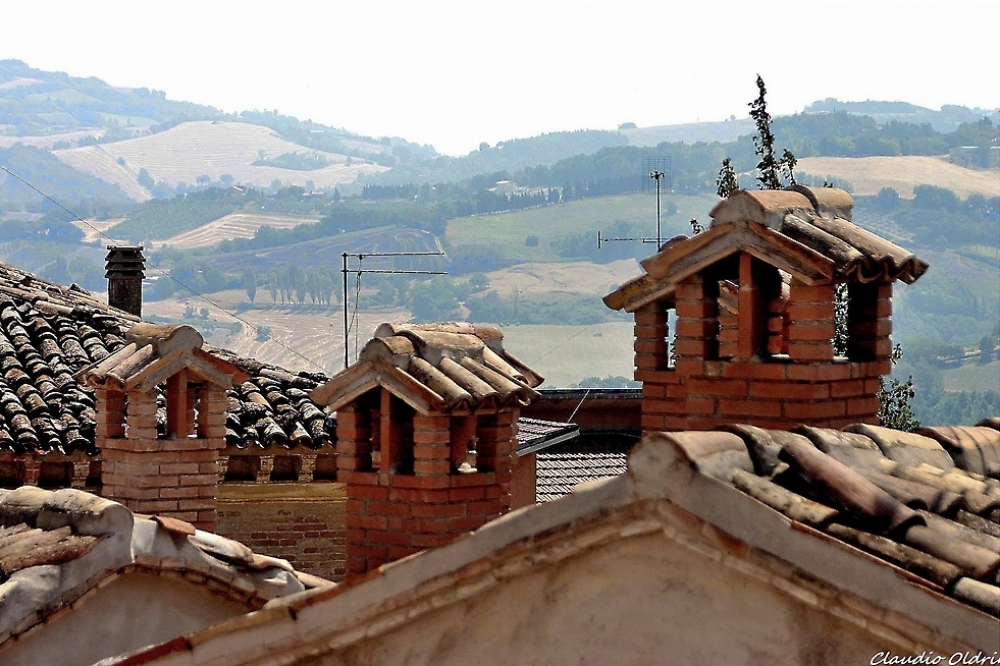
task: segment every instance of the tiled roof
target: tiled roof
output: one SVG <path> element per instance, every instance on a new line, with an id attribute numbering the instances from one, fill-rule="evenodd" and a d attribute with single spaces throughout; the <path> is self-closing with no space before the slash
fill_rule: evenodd
<path id="1" fill-rule="evenodd" d="M 27 486 L 12 490 L 0 490 L 0 644 L 46 620 L 47 616 L 61 611 L 101 584 L 131 570 L 173 573 L 189 582 L 200 582 L 247 605 L 249 611 L 261 607 L 267 600 L 311 588 L 332 585 L 327 581 L 295 571 L 286 561 L 257 554 L 242 544 L 211 533 L 204 532 L 183 521 L 164 517 L 150 519 L 135 515 L 120 504 L 74 489 L 49 491 Z"/>
<path id="2" fill-rule="evenodd" d="M 135 317 L 107 305 L 77 286 L 63 287 L 0 263 L 0 450 L 14 453 L 58 451 L 66 453 L 81 450 L 96 454 L 94 439 L 94 403 L 92 394 L 73 377 L 84 366 L 103 360 L 126 346 L 126 332 L 139 321 Z M 326 380 L 326 375 L 314 373 L 290 373 L 276 367 L 206 346 L 213 354 L 244 370 L 250 378 L 229 391 L 230 407 L 227 422 L 227 443 L 237 446 L 305 445 L 316 448 L 330 443 L 333 428 L 328 428 L 324 412 L 307 394 Z"/>
<path id="3" fill-rule="evenodd" d="M 608 434 L 598 435 L 586 435 L 539 452 L 536 458 L 536 503 L 548 502 L 570 493 L 580 484 L 599 479 L 616 476 L 626 471 L 628 450 L 635 442 L 634 436 L 618 437 Z"/>
<path id="4" fill-rule="evenodd" d="M 312 393 L 312 398 L 334 411 L 379 386 L 391 392 L 421 414 L 442 413 L 488 406 L 522 405 L 537 397 L 534 387 L 543 381 L 542 377 L 502 348 L 502 331 L 495 327 L 458 324 L 403 325 L 383 324 L 376 330 L 374 338 L 365 345 L 356 364 L 335 375 L 328 383 Z"/>
<path id="5" fill-rule="evenodd" d="M 854 224 L 851 220 L 852 199 L 846 192 L 837 189 L 796 186 L 788 190 L 736 191 L 712 210 L 713 223 L 707 231 L 690 238 L 680 236 L 665 243 L 658 253 L 640 262 L 645 272 L 605 297 L 604 302 L 611 308 L 632 311 L 653 300 L 670 299 L 677 282 L 736 252 L 748 252 L 790 274 L 806 284 L 838 282 L 913 282 L 927 270 L 928 264 L 908 251 Z"/>
<path id="6" fill-rule="evenodd" d="M 560 443 L 576 438 L 580 432 L 579 426 L 575 424 L 557 422 L 526 417 L 522 417 L 518 419 L 517 440 L 517 452 L 520 456 L 545 450 Z"/>
<path id="7" fill-rule="evenodd" d="M 734 424 L 723 431 L 674 433 L 667 435 L 683 452 L 697 471 L 725 482 L 795 521 L 846 543 L 907 572 L 923 585 L 1000 618 L 1000 467 L 1000 431 L 988 426 L 926 429 L 920 435 L 860 424 L 841 431 L 801 426 L 790 433 Z"/>

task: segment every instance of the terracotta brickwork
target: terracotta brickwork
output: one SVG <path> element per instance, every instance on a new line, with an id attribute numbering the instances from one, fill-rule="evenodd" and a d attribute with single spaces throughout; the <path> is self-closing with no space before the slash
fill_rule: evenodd
<path id="1" fill-rule="evenodd" d="M 345 522 L 346 490 L 342 483 L 304 483 L 298 484 L 225 485 L 219 489 L 217 533 L 245 544 L 255 551 L 288 560 L 296 569 L 331 580 L 342 580 L 346 573 L 346 545 Z"/>
<path id="2" fill-rule="evenodd" d="M 891 370 L 889 285 L 876 285 L 854 295 L 848 357 L 833 357 L 834 316 L 833 286 L 811 287 L 792 284 L 788 300 L 769 299 L 764 320 L 763 350 L 749 342 L 750 357 L 741 357 L 738 339 L 723 340 L 723 317 L 719 315 L 717 291 L 707 289 L 704 281 L 697 277 L 679 284 L 676 293 L 677 324 L 672 368 L 665 349 L 667 305 L 655 302 L 636 310 L 635 378 L 643 383 L 642 427 L 644 431 L 709 429 L 727 423 L 737 422 L 778 429 L 804 425 L 838 428 L 854 423 L 877 423 L 879 379 Z M 737 315 L 727 312 L 725 321 L 733 321 Z"/>
<path id="3" fill-rule="evenodd" d="M 878 423 L 880 378 L 891 371 L 891 295 L 894 281 L 912 283 L 927 270 L 927 262 L 851 223 L 852 198 L 842 190 L 796 186 L 786 191 L 738 191 L 713 209 L 711 229 L 691 238 L 670 241 L 642 264 L 645 272 L 603 299 L 608 306 L 635 314 L 635 378 L 643 383 L 642 430 L 707 430 L 730 422 L 784 430 L 801 424 L 838 428 L 854 423 Z M 840 354 L 834 349 L 840 322 L 844 325 Z M 675 336 L 670 336 L 671 311 L 676 317 Z"/>
<path id="4" fill-rule="evenodd" d="M 412 431 L 400 428 L 409 435 L 388 445 L 384 434 L 393 428 L 372 425 L 372 419 L 385 424 L 381 410 L 366 412 L 353 405 L 339 410 L 337 423 L 339 479 L 346 484 L 346 541 L 348 574 L 361 573 L 428 548 L 442 546 L 510 510 L 512 473 L 518 413 L 516 409 L 477 415 L 412 415 Z M 467 442 L 472 435 L 476 437 L 475 467 L 460 471 L 462 462 L 467 462 Z"/>
<path id="5" fill-rule="evenodd" d="M 216 531 L 216 495 L 219 477 L 219 455 L 225 444 L 225 391 L 205 386 L 201 394 L 197 436 L 188 437 L 160 438 L 157 433 L 155 392 L 135 393 L 128 396 L 127 416 L 122 409 L 124 405 L 123 393 L 100 389 L 96 391 L 98 414 L 97 437 L 102 446 L 102 495 L 122 503 L 135 512 L 156 515 L 167 515 L 193 523 L 199 528 Z"/>
<path id="6" fill-rule="evenodd" d="M 347 485 L 346 528 L 347 574 L 360 574 L 425 549 L 442 546 L 511 510 L 519 410 L 539 396 L 534 390 L 544 379 L 503 349 L 500 329 L 463 324 L 381 325 L 359 355 L 358 361 L 312 392 L 309 397 L 337 414 L 337 480 Z"/>
<path id="7" fill-rule="evenodd" d="M 200 529 L 215 531 L 217 525 L 216 498 L 220 474 L 220 459 L 225 443 L 228 400 L 226 392 L 234 377 L 243 378 L 239 369 L 200 350 L 204 339 L 190 327 L 139 324 L 129 331 L 127 344 L 104 360 L 81 369 L 75 377 L 94 391 L 96 416 L 95 442 L 101 450 L 101 495 L 122 503 L 136 513 L 168 516 L 190 522 Z M 165 404 L 162 433 L 158 421 L 158 395 L 162 392 Z"/>

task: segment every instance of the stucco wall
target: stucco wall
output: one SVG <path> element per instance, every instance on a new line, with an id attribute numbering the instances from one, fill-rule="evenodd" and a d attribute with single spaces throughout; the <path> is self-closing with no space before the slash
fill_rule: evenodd
<path id="1" fill-rule="evenodd" d="M 875 653 L 895 647 L 886 639 L 876 638 L 856 625 L 801 602 L 777 588 L 658 534 L 619 541 L 563 562 L 559 568 L 548 568 L 510 580 L 475 598 L 425 616 L 408 625 L 341 654 L 329 656 L 323 663 L 475 665 L 540 664 L 618 665 L 677 664 L 757 664 L 831 666 L 868 663 Z"/>
<path id="2" fill-rule="evenodd" d="M 105 657 L 119 654 L 197 630 L 249 611 L 245 605 L 218 596 L 179 578 L 136 573 L 125 575 L 98 589 L 77 608 L 53 617 L 49 622 L 22 636 L 8 649 L 0 652 L 0 663 L 4 666 L 85 666 Z"/>

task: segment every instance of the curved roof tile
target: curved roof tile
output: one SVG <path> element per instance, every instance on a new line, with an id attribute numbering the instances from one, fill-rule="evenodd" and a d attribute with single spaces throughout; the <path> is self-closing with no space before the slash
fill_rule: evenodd
<path id="1" fill-rule="evenodd" d="M 93 393 L 73 375 L 82 368 L 98 361 L 102 370 L 110 370 L 141 346 L 127 340 L 127 332 L 140 322 L 136 317 L 111 307 L 76 285 L 67 287 L 43 280 L 16 268 L 0 263 L 0 451 L 14 454 L 85 451 L 93 455 L 98 453 L 94 440 L 95 417 Z M 250 379 L 229 389 L 229 412 L 227 416 L 227 444 L 242 447 L 294 446 L 299 444 L 316 448 L 330 445 L 334 429 L 327 424 L 327 415 L 307 394 L 328 379 L 325 374 L 304 372 L 296 374 L 206 344 L 205 350 L 244 371 Z"/>
<path id="2" fill-rule="evenodd" d="M 528 403 L 538 396 L 534 388 L 544 380 L 541 376 L 503 349 L 501 331 L 497 328 L 460 323 L 417 325 L 382 324 L 360 353 L 358 364 L 344 370 L 310 395 L 315 401 L 325 403 L 330 411 L 334 411 L 375 387 L 383 386 L 421 413 L 441 412 Z"/>

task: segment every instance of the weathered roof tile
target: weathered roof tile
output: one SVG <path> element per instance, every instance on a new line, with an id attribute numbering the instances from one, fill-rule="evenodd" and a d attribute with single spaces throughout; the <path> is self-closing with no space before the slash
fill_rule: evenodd
<path id="1" fill-rule="evenodd" d="M 0 264 L 0 450 L 17 454 L 54 451 L 66 454 L 81 450 L 93 455 L 98 453 L 94 440 L 94 401 L 89 389 L 81 385 L 72 375 L 94 361 L 110 361 L 109 369 L 124 358 L 129 330 L 140 322 L 133 316 L 108 306 L 77 286 L 65 287 L 46 281 L 7 265 Z M 267 381 L 268 394 L 259 398 L 273 413 L 276 406 L 290 404 L 294 410 L 278 421 L 261 422 L 260 418 L 227 418 L 227 442 L 244 446 L 268 446 L 278 443 L 304 444 L 315 447 L 329 445 L 333 439 L 332 431 L 325 426 L 325 414 L 305 393 L 327 379 L 322 373 L 293 373 L 205 345 L 208 350 L 249 374 L 250 382 Z M 228 391 L 233 404 L 243 406 L 248 397 L 238 386 Z M 32 290 L 25 290 L 21 285 L 29 277 Z M 293 398 L 289 390 L 293 389 L 300 392 Z"/>
<path id="2" fill-rule="evenodd" d="M 672 433 L 664 435 L 698 472 L 728 481 L 737 489 L 794 520 L 814 527 L 907 571 L 936 590 L 1000 617 L 1000 491 L 996 480 L 964 468 L 985 448 L 989 453 L 999 432 L 984 426 L 973 428 L 925 428 L 920 435 L 867 426 L 849 426 L 845 431 L 800 427 L 794 433 L 734 425 L 723 429 L 740 437 L 755 465 L 752 473 L 738 459 L 715 456 L 716 462 L 730 465 L 731 470 L 702 468 L 718 446 L 717 433 Z M 787 470 L 774 463 L 775 455 L 788 465 Z"/>

